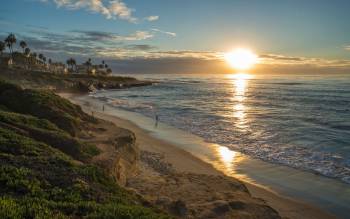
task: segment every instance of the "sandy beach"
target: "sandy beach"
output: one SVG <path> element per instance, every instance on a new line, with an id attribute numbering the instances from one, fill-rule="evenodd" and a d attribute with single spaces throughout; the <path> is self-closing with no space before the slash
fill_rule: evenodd
<path id="1" fill-rule="evenodd" d="M 127 186 L 150 200 L 159 201 L 159 196 L 176 196 L 181 195 L 182 199 L 184 194 L 196 194 L 188 198 L 194 203 L 199 202 L 201 196 L 223 199 L 225 194 L 227 194 L 227 185 L 232 182 L 237 182 L 237 179 L 229 177 L 216 169 L 211 165 L 194 156 L 190 153 L 169 142 L 151 136 L 149 132 L 140 128 L 139 126 L 127 120 L 101 112 L 102 110 L 86 102 L 86 100 L 82 101 L 70 94 L 59 94 L 62 96 L 81 106 L 83 110 L 89 113 L 93 110 L 95 116 L 101 119 L 113 122 L 118 126 L 133 131 L 136 136 L 138 146 L 141 152 L 141 157 L 138 173 L 128 180 Z M 250 193 L 259 202 L 265 203 L 275 209 L 283 218 L 335 218 L 335 217 L 320 209 L 306 203 L 286 197 L 280 195 L 276 192 L 248 182 L 244 182 Z M 173 180 L 178 181 L 182 181 L 184 190 L 180 190 L 175 192 L 173 187 L 167 183 L 163 183 L 169 181 L 169 176 Z M 200 191 L 200 185 L 205 184 L 206 192 Z M 192 179 L 199 175 L 198 180 Z M 202 209 L 206 209 L 205 204 Z M 196 174 L 195 176 L 190 174 Z"/>

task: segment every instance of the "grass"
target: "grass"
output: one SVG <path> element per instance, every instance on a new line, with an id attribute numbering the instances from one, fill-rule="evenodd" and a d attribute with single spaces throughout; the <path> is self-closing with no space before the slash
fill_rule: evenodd
<path id="1" fill-rule="evenodd" d="M 66 131 L 72 135 L 76 135 L 84 126 L 84 123 L 89 122 L 95 122 L 94 118 L 84 113 L 80 107 L 71 103 L 67 100 L 62 98 L 50 91 L 40 91 L 27 89 L 23 89 L 16 85 L 9 84 L 3 81 L 0 81 L 0 101 L 1 105 L 11 111 L 24 114 L 28 114 L 39 118 L 46 119 L 53 123 L 60 128 Z"/>
<path id="2" fill-rule="evenodd" d="M 99 153 L 98 149 L 93 145 L 88 145 L 79 141 L 74 135 L 83 129 L 85 125 L 92 125 L 96 122 L 93 118 L 86 114 L 78 107 L 50 92 L 29 90 L 1 81 L 0 86 L 0 218 L 113 218 L 123 218 L 127 219 L 140 218 L 170 218 L 153 207 L 149 207 L 143 199 L 119 186 L 103 169 L 91 163 L 90 159 Z"/>

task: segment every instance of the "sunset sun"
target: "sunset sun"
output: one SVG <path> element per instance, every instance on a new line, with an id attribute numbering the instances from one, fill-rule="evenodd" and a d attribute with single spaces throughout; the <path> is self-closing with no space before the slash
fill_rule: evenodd
<path id="1" fill-rule="evenodd" d="M 252 52 L 251 50 L 247 49 L 239 48 L 241 49 L 236 49 L 232 51 L 225 54 L 224 57 L 225 59 L 231 67 L 237 70 L 247 70 L 251 68 L 257 63 L 258 59 L 257 55 Z"/>

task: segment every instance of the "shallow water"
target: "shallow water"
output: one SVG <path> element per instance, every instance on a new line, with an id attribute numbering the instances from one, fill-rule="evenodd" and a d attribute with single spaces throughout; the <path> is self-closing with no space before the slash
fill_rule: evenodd
<path id="1" fill-rule="evenodd" d="M 315 76 L 300 75 L 296 76 L 256 76 L 248 77 L 244 75 L 237 76 L 219 75 L 136 75 L 138 77 L 160 81 L 153 86 L 133 88 L 125 90 L 97 92 L 94 96 L 106 101 L 113 106 L 154 118 L 157 114 L 162 122 L 200 136 L 209 142 L 213 142 L 262 160 L 322 174 L 350 184 L 350 76 L 337 75 Z"/>

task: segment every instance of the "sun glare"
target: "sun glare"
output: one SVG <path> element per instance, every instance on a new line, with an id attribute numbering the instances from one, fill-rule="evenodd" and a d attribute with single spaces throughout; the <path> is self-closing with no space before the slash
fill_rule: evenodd
<path id="1" fill-rule="evenodd" d="M 233 51 L 229 52 L 224 55 L 225 59 L 230 65 L 233 68 L 237 70 L 246 70 L 251 68 L 257 63 L 258 59 L 257 55 L 248 49 L 244 49 L 240 48 Z"/>

